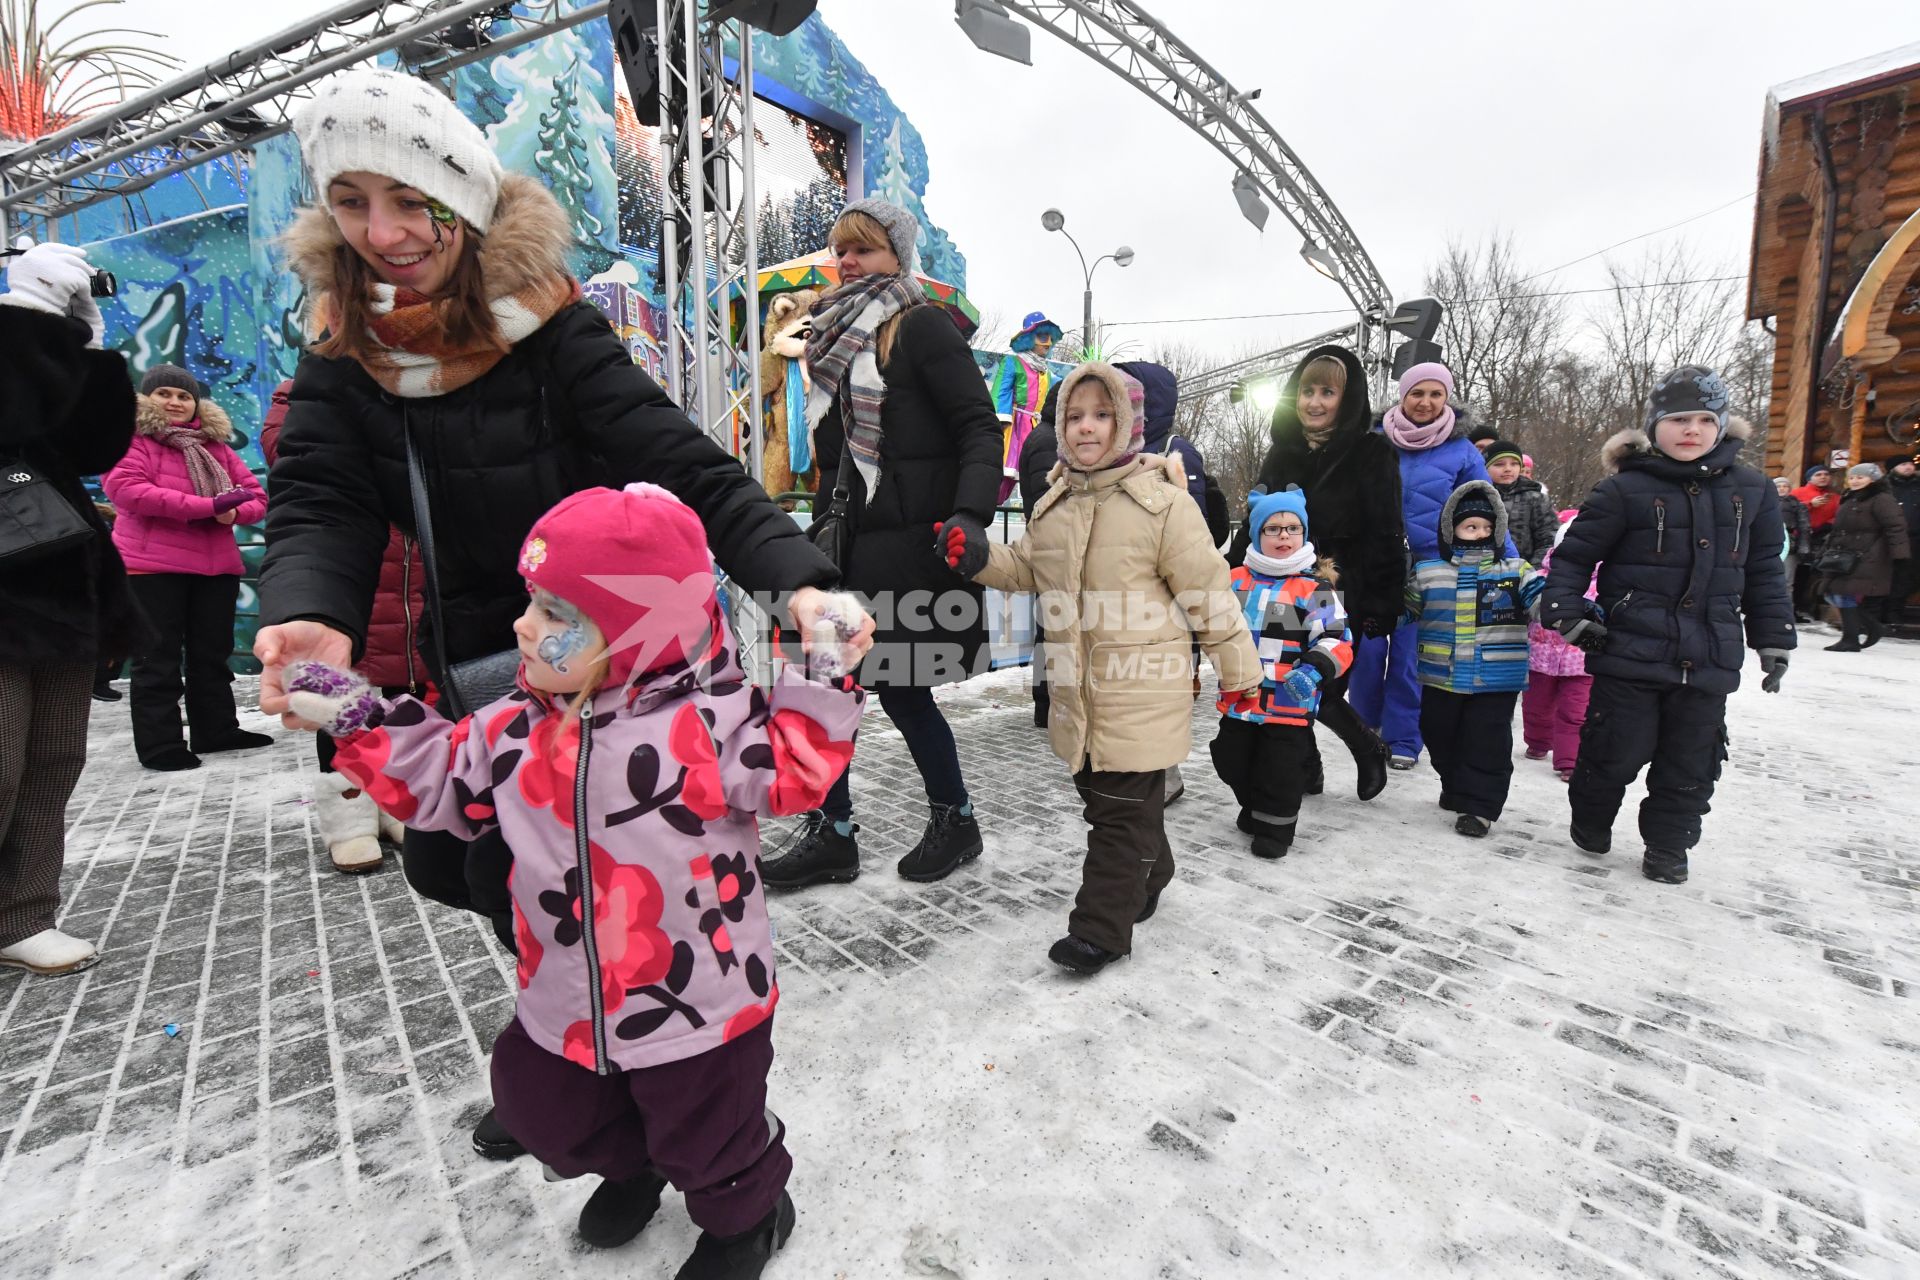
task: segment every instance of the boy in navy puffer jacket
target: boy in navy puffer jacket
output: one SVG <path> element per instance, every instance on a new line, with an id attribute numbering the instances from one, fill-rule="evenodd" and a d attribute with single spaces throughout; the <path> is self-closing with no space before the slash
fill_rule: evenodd
<path id="1" fill-rule="evenodd" d="M 1296 832 L 1300 801 L 1319 771 L 1312 731 L 1324 683 L 1336 680 L 1351 666 L 1352 644 L 1345 611 L 1334 587 L 1337 576 L 1332 560 L 1321 558 L 1310 541 L 1306 498 L 1298 488 L 1270 495 L 1257 490 L 1249 496 L 1249 529 L 1254 531 L 1242 565 L 1230 575 L 1261 659 L 1262 685 L 1242 695 L 1223 693 L 1217 703 L 1223 718 L 1210 750 L 1217 773 L 1240 802 L 1238 828 L 1252 836 L 1252 852 L 1263 859 L 1285 857 Z"/>
<path id="2" fill-rule="evenodd" d="M 1738 686 L 1746 647 L 1758 651 L 1767 692 L 1777 692 L 1798 637 L 1781 557 L 1785 537 L 1774 487 L 1759 472 L 1735 461 L 1750 427 L 1727 416 L 1727 390 L 1714 370 L 1683 365 L 1657 383 L 1645 410 L 1645 429 L 1621 432 L 1602 452 L 1611 473 L 1594 487 L 1556 552 L 1539 618 L 1587 650 L 1593 686 L 1578 764 L 1570 783 L 1571 839 L 1588 853 L 1606 853 L 1626 787 L 1650 764 L 1639 823 L 1646 848 L 1642 871 L 1651 880 L 1682 884 L 1727 751 L 1724 701 Z M 1583 598 L 1595 566 L 1600 564 L 1598 605 Z"/>
<path id="3" fill-rule="evenodd" d="M 1457 813 L 1455 831 L 1470 837 L 1485 837 L 1504 809 L 1512 773 L 1512 724 L 1515 702 L 1529 681 L 1528 617 L 1545 584 L 1542 574 L 1521 558 L 1499 554 L 1510 547 L 1507 512 L 1496 488 L 1489 481 L 1471 480 L 1457 487 L 1443 507 L 1438 524 L 1440 558 L 1417 562 L 1407 588 L 1407 612 L 1417 624 L 1417 678 L 1421 686 L 1420 730 L 1441 781 L 1440 807 Z"/>

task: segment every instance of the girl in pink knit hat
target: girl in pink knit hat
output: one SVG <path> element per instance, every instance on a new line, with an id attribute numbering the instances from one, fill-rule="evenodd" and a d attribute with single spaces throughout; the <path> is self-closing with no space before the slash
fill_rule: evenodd
<path id="1" fill-rule="evenodd" d="M 383 700 L 352 674 L 311 662 L 288 668 L 291 708 L 337 739 L 334 767 L 410 828 L 474 837 L 496 827 L 514 851 L 512 890 L 519 993 L 515 1016 L 494 1044 L 491 1069 L 496 1118 L 513 1138 L 561 1177 L 600 1176 L 577 1225 L 586 1244 L 607 1248 L 629 1242 L 652 1218 L 667 1183 L 678 1187 L 701 1234 L 680 1278 L 755 1277 L 795 1225 L 783 1126 L 765 1108 L 776 986 L 771 931 L 758 874 L 758 815 L 795 815 L 817 806 L 850 758 L 865 695 L 844 672 L 864 651 L 856 603 L 840 599 L 839 646 L 816 645 L 817 679 L 789 665 L 769 692 L 748 683 L 719 603 L 704 529 L 693 511 L 663 489 L 644 484 L 574 493 L 535 522 L 518 557 L 530 601 L 513 628 L 522 660 L 516 692 L 454 723 L 412 696 Z"/>

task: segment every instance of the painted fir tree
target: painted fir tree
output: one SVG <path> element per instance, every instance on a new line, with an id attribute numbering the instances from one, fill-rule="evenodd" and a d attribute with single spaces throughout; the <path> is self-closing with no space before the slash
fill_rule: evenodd
<path id="1" fill-rule="evenodd" d="M 580 130 L 578 82 L 579 64 L 577 58 L 555 83 L 548 109 L 539 116 L 538 148 L 534 159 L 559 202 L 567 210 L 578 243 L 599 245 L 607 230 L 593 211 L 590 143 Z"/>
<path id="2" fill-rule="evenodd" d="M 887 140 L 875 193 L 878 197 L 904 209 L 915 210 L 919 199 L 913 187 L 907 165 L 901 131 L 902 123 L 897 116 Z"/>

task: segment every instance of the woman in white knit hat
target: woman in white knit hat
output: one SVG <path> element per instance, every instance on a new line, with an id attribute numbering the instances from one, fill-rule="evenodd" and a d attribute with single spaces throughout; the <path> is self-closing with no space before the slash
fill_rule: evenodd
<path id="1" fill-rule="evenodd" d="M 317 198 L 284 238 L 291 267 L 307 285 L 311 345 L 298 366 L 273 470 L 256 653 L 263 663 L 262 709 L 287 714 L 281 676 L 287 663 L 307 658 L 346 668 L 361 648 L 390 523 L 432 537 L 434 600 L 425 649 L 442 690 L 469 712 L 492 697 L 463 698 L 462 675 L 476 659 L 498 675 L 500 651 L 528 597 L 516 561 L 533 520 L 569 493 L 596 485 L 659 484 L 689 503 L 705 523 L 718 564 L 750 591 L 792 592 L 793 623 L 806 636 L 840 575 L 732 459 L 687 419 L 636 365 L 566 267 L 572 241 L 566 214 L 535 179 L 504 173 L 481 133 L 432 85 L 391 71 L 355 70 L 325 80 L 294 123 Z M 516 945 L 506 880 L 512 855 L 499 840 L 471 844 L 409 831 L 402 852 L 408 880 L 424 895 L 490 916 L 505 946 Z M 489 1115 L 474 1135 L 482 1154 L 506 1159 L 522 1149 Z M 429 528 L 418 530 L 409 483 L 409 441 L 423 479 Z"/>

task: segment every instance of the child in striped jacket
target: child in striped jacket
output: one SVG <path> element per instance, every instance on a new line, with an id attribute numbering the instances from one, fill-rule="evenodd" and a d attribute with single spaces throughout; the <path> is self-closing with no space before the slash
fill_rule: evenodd
<path id="1" fill-rule="evenodd" d="M 1506 510 L 1497 490 L 1487 481 L 1473 480 L 1459 486 L 1444 505 L 1438 527 L 1440 558 L 1416 563 L 1407 589 L 1407 613 L 1418 622 L 1417 678 L 1421 685 L 1421 732 L 1441 781 L 1440 807 L 1458 814 L 1454 829 L 1462 835 L 1484 838 L 1505 807 L 1512 771 L 1512 725 L 1515 703 L 1529 681 L 1528 617 L 1544 588 L 1544 575 L 1523 559 L 1497 557 L 1509 534 Z"/>
<path id="2" fill-rule="evenodd" d="M 1309 538 L 1304 493 L 1292 487 L 1282 493 L 1249 495 L 1248 528 L 1253 531 L 1244 565 L 1230 576 L 1260 656 L 1264 677 L 1259 689 L 1220 697 L 1221 722 L 1210 750 L 1217 773 L 1239 800 L 1238 828 L 1252 836 L 1252 853 L 1274 860 L 1286 854 L 1293 840 L 1302 796 L 1311 788 L 1318 764 L 1311 733 L 1324 684 L 1338 679 L 1351 667 L 1351 640 L 1346 615 L 1334 586 L 1337 576 L 1330 560 L 1320 560 Z"/>

